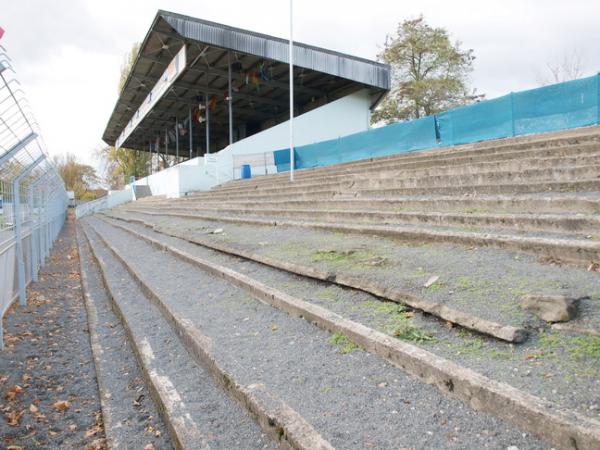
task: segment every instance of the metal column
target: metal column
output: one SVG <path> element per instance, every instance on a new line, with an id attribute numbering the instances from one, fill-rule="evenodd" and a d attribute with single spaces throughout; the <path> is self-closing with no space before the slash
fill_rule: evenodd
<path id="1" fill-rule="evenodd" d="M 192 159 L 193 145 L 193 132 L 192 115 L 192 111 L 190 106 L 188 113 L 189 129 L 188 128 L 189 138 L 189 157 L 190 161 Z"/>
<path id="2" fill-rule="evenodd" d="M 205 111 L 206 131 L 206 154 L 210 154 L 210 124 L 209 126 L 210 118 L 210 110 L 209 106 L 208 93 L 205 97 L 205 103 L 206 107 Z"/>
<path id="3" fill-rule="evenodd" d="M 179 137 L 178 120 L 176 116 L 175 118 L 175 133 L 176 153 L 176 160 L 175 164 L 178 164 L 179 162 Z"/>
<path id="4" fill-rule="evenodd" d="M 21 305 L 26 305 L 26 298 L 25 287 L 26 283 L 25 276 L 25 270 L 22 243 L 21 205 L 20 192 L 20 185 L 22 180 L 26 176 L 45 159 L 45 155 L 41 155 L 17 176 L 13 181 L 13 204 L 14 218 L 15 240 L 15 248 L 17 259 L 18 285 L 19 291 L 19 300 Z"/>
<path id="5" fill-rule="evenodd" d="M 232 98 L 232 77 L 231 56 L 231 52 L 228 52 L 228 102 L 229 124 L 229 145 L 233 145 L 233 125 Z"/>

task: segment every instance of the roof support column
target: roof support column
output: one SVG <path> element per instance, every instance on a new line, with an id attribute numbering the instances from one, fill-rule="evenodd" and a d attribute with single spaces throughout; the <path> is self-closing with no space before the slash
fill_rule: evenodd
<path id="1" fill-rule="evenodd" d="M 153 174 L 152 173 L 152 155 L 153 157 L 152 148 L 152 142 L 150 139 L 149 144 L 149 152 L 151 159 L 150 157 L 150 162 L 149 175 Z"/>
<path id="2" fill-rule="evenodd" d="M 168 157 L 168 129 L 169 128 L 165 127 L 165 156 Z"/>
<path id="3" fill-rule="evenodd" d="M 188 113 L 189 131 L 188 129 L 189 137 L 189 157 L 190 161 L 192 159 L 193 145 L 193 132 L 192 115 L 192 111 L 190 106 Z"/>
<path id="4" fill-rule="evenodd" d="M 228 52 L 228 101 L 229 123 L 229 145 L 233 145 L 233 125 L 232 98 L 232 75 L 231 56 L 231 52 Z"/>
<path id="5" fill-rule="evenodd" d="M 178 119 L 179 118 L 175 117 L 175 133 L 176 153 L 176 160 L 175 164 L 178 164 L 179 162 L 179 130 Z"/>
<path id="6" fill-rule="evenodd" d="M 206 154 L 210 154 L 210 109 L 209 107 L 208 92 L 205 96 L 205 111 L 206 133 Z"/>

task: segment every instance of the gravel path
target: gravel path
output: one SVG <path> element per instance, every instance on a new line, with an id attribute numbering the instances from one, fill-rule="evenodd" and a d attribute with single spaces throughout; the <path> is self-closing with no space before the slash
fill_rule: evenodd
<path id="1" fill-rule="evenodd" d="M 156 449 L 167 450 L 173 448 L 169 435 L 149 392 L 124 329 L 119 319 L 112 310 L 110 301 L 103 284 L 100 273 L 93 259 L 87 242 L 80 228 L 77 233 L 82 271 L 82 280 L 88 295 L 88 317 L 92 340 L 99 384 L 108 445 L 112 448 L 140 449 L 151 445 Z"/>
<path id="2" fill-rule="evenodd" d="M 25 307 L 18 306 L 7 313 L 4 323 L 6 349 L 0 353 L 0 409 L 3 416 L 0 420 L 0 448 L 18 448 L 78 449 L 97 450 L 105 448 L 104 436 L 94 361 L 92 356 L 87 325 L 87 317 L 82 295 L 74 223 L 69 219 L 50 254 L 48 263 L 39 275 L 39 281 L 30 286 L 27 293 L 28 303 Z"/>
<path id="3" fill-rule="evenodd" d="M 433 387 L 419 382 L 382 360 L 353 346 L 336 336 L 332 336 L 301 319 L 290 316 L 255 300 L 244 292 L 139 240 L 96 219 L 89 220 L 107 237 L 120 253 L 142 276 L 145 282 L 178 312 L 190 320 L 206 335 L 212 339 L 214 355 L 242 384 L 263 383 L 303 416 L 326 439 L 338 448 L 491 448 L 504 449 L 512 445 L 522 449 L 546 448 L 543 443 L 505 423 L 470 409 L 460 402 L 446 398 Z"/>
<path id="4" fill-rule="evenodd" d="M 147 356 L 146 372 L 151 373 L 169 394 L 163 400 L 171 405 L 172 419 L 180 424 L 182 445 L 188 449 L 202 449 L 208 447 L 214 449 L 251 449 L 274 448 L 269 439 L 243 410 L 219 388 L 215 386 L 210 374 L 205 370 L 197 366 L 159 311 L 141 292 L 138 286 L 122 265 L 94 236 L 94 232 L 90 233 L 91 242 L 98 254 L 106 263 L 105 276 L 117 303 L 126 318 L 138 348 Z"/>

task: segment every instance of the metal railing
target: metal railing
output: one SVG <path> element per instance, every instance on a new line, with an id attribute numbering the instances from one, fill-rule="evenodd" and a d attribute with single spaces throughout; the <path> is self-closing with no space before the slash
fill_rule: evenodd
<path id="1" fill-rule="evenodd" d="M 0 319 L 4 316 L 11 304 L 18 299 L 21 305 L 26 304 L 26 286 L 32 281 L 37 281 L 38 272 L 45 262 L 53 243 L 64 223 L 68 199 L 63 182 L 48 156 L 38 125 L 12 68 L 11 60 L 0 45 Z M 2 321 L 0 320 L 0 348 L 3 348 L 3 338 Z"/>

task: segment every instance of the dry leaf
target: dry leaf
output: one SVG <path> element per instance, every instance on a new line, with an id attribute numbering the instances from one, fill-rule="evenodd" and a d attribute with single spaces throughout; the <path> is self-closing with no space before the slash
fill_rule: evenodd
<path id="1" fill-rule="evenodd" d="M 38 411 L 38 407 L 33 404 L 31 404 L 29 408 L 29 411 L 32 413 L 37 413 Z"/>
<path id="2" fill-rule="evenodd" d="M 15 384 L 10 387 L 6 395 L 5 396 L 6 400 L 10 402 L 14 401 L 17 395 L 22 393 L 23 392 L 23 388 L 18 385 Z"/>
<path id="3" fill-rule="evenodd" d="M 102 427 L 99 425 L 95 425 L 93 426 L 85 432 L 85 438 L 88 438 L 95 435 L 102 430 Z"/>
<path id="4" fill-rule="evenodd" d="M 150 444 L 145 445 L 144 450 L 153 450 L 156 448 L 152 445 L 154 444 L 148 443 Z"/>
<path id="5" fill-rule="evenodd" d="M 6 416 L 7 421 L 10 426 L 18 426 L 20 420 L 24 413 L 24 411 L 13 411 L 9 413 Z"/>
<path id="6" fill-rule="evenodd" d="M 69 430 L 69 431 L 73 432 L 76 431 L 77 427 L 75 424 L 72 424 L 68 426 Z"/>
<path id="7" fill-rule="evenodd" d="M 63 400 L 59 400 L 61 401 L 58 401 L 53 404 L 53 408 L 57 410 L 58 411 L 64 411 L 68 409 L 71 406 L 69 401 Z"/>

